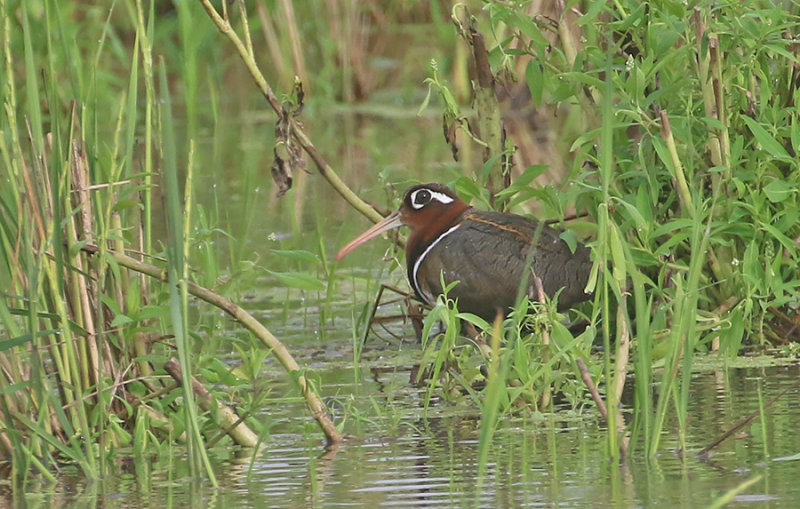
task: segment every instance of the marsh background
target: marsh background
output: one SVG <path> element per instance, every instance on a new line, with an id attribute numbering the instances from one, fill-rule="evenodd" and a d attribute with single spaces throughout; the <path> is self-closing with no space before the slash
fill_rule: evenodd
<path id="1" fill-rule="evenodd" d="M 0 116 L 0 405 L 6 480 L 2 487 L 8 504 L 143 507 L 154 505 L 433 505 L 706 506 L 729 503 L 790 507 L 797 496 L 797 257 L 800 124 L 798 120 L 797 4 L 793 3 L 582 3 L 272 2 L 71 2 L 1 0 L 3 112 Z M 590 239 L 598 262 L 596 300 L 581 310 L 591 326 L 574 333 L 549 309 L 529 328 L 512 318 L 499 332 L 486 326 L 490 356 L 459 335 L 457 311 L 442 305 L 431 313 L 421 345 L 400 301 L 384 301 L 375 327 L 367 326 L 380 283 L 406 288 L 402 252 L 379 240 L 335 264 L 332 253 L 371 223 L 332 188 L 311 159 L 293 169 L 293 187 L 280 197 L 270 175 L 276 158 L 295 154 L 275 132 L 277 116 L 252 78 L 257 65 L 275 95 L 291 115 L 344 183 L 382 211 L 391 210 L 411 182 L 445 181 L 482 209 L 493 206 L 560 222 L 581 239 Z M 300 368 L 287 374 L 273 348 L 213 305 L 190 296 L 189 281 L 211 289 L 246 309 L 292 352 Z M 471 16 L 489 51 L 496 109 L 473 102 L 476 67 L 470 47 L 456 29 L 468 30 Z M 513 154 L 510 187 L 499 186 L 500 152 L 486 152 L 457 126 L 499 125 L 498 111 L 509 142 L 495 147 Z M 300 377 L 329 410 L 336 429 L 356 438 L 329 449 L 298 388 Z M 613 413 L 601 418 L 575 364 L 580 357 Z M 242 43 L 242 52 L 213 24 L 209 8 L 230 21 Z M 242 447 L 227 431 L 244 422 L 259 447 Z M 695 455 L 749 416 L 753 419 L 705 456 Z M 211 407 L 191 388 L 191 375 L 214 395 Z M 124 254 L 157 270 L 146 276 Z M 443 132 L 456 136 L 457 162 Z M 304 86 L 302 102 L 295 88 L 295 75 Z M 233 409 L 232 423 L 217 404 Z"/>

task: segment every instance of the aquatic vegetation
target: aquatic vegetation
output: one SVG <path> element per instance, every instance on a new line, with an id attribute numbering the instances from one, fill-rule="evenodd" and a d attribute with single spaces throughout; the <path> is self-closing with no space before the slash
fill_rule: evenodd
<path id="1" fill-rule="evenodd" d="M 425 384 L 421 414 L 448 397 L 479 415 L 478 482 L 487 477 L 491 447 L 505 418 L 527 419 L 558 408 L 605 408 L 607 455 L 655 457 L 664 448 L 665 430 L 675 425 L 679 450 L 688 451 L 690 381 L 702 353 L 715 352 L 732 362 L 744 351 L 779 345 L 792 357 L 797 342 L 800 126 L 797 113 L 797 7 L 762 4 L 659 5 L 625 2 L 535 15 L 508 3 L 486 3 L 481 11 L 403 5 L 390 8 L 401 30 L 369 29 L 358 10 L 341 9 L 341 17 L 293 14 L 308 7 L 285 2 L 282 15 L 261 2 L 212 2 L 85 4 L 0 1 L 3 48 L 0 199 L 0 415 L 0 452 L 12 459 L 13 477 L 23 484 L 33 471 L 48 479 L 61 460 L 74 463 L 88 477 L 100 477 L 117 450 L 130 449 L 141 459 L 151 450 L 172 455 L 175 442 L 187 443 L 190 475 L 214 480 L 207 445 L 259 444 L 270 436 L 272 421 L 253 418 L 266 405 L 302 397 L 332 442 L 353 429 L 403 429 L 392 406 L 335 393 L 342 420 L 330 420 L 314 358 L 296 364 L 269 330 L 255 339 L 260 320 L 287 325 L 322 344 L 334 329 L 346 327 L 350 378 L 360 380 L 372 297 L 384 277 L 398 277 L 402 263 L 347 272 L 329 256 L 357 226 L 347 213 L 350 206 L 374 222 L 383 216 L 350 187 L 364 186 L 371 201 L 392 209 L 409 183 L 435 175 L 480 208 L 531 214 L 564 227 L 565 243 L 589 242 L 595 261 L 588 287 L 594 300 L 565 315 L 537 295 L 518 300 L 517 311 L 494 323 L 461 311 L 447 291 L 425 320 L 416 382 Z M 388 86 L 394 102 L 371 127 L 358 129 L 326 110 L 335 99 L 353 103 Z M 417 144 L 386 132 L 404 111 L 443 118 L 445 146 L 438 139 L 438 120 L 413 129 Z M 381 60 L 369 53 L 388 46 L 414 48 L 380 73 Z M 287 366 L 289 383 L 278 387 L 264 374 L 270 361 Z M 219 309 L 195 302 L 201 286 L 219 296 Z M 252 328 L 236 328 L 220 308 Z M 472 102 L 468 68 L 477 72 Z M 345 294 L 346 320 L 335 313 Z M 282 182 L 266 183 L 268 166 Z M 762 426 L 770 409 L 761 399 Z M 258 52 L 262 36 L 271 58 Z M 417 86 L 427 74 L 428 95 Z M 303 433 L 323 438 L 312 425 Z M 392 37 L 418 42 L 403 46 Z"/>

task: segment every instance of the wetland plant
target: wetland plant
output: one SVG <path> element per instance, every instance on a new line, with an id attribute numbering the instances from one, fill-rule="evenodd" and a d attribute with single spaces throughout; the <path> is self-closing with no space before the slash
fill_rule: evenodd
<path id="1" fill-rule="evenodd" d="M 117 451 L 130 446 L 140 459 L 148 448 L 174 453 L 173 440 L 187 444 L 193 476 L 213 479 L 205 448 L 227 435 L 236 443 L 262 443 L 270 427 L 252 418 L 270 391 L 259 375 L 265 345 L 283 366 L 331 441 L 342 439 L 317 395 L 320 379 L 296 363 L 275 336 L 232 301 L 254 287 L 257 274 L 278 286 L 317 296 L 322 324 L 330 309 L 332 287 L 341 280 L 324 252 L 322 234 L 279 245 L 264 270 L 247 250 L 247 237 L 260 221 L 256 195 L 262 168 L 254 158 L 242 158 L 242 187 L 224 190 L 247 202 L 242 217 L 230 217 L 221 191 L 198 181 L 199 161 L 227 172 L 223 147 L 265 143 L 247 121 L 223 122 L 227 108 L 245 109 L 264 98 L 276 116 L 273 168 L 284 186 L 293 181 L 302 189 L 303 153 L 350 206 L 375 223 L 383 216 L 347 187 L 305 132 L 302 123 L 306 91 L 354 102 L 377 87 L 362 26 L 346 35 L 311 12 L 306 33 L 288 14 L 285 27 L 258 1 L 255 10 L 275 67 L 261 72 L 246 3 L 176 2 L 174 6 L 128 0 L 108 6 L 0 1 L 3 113 L 0 122 L 0 324 L 0 415 L 0 449 L 23 484 L 32 471 L 50 479 L 60 460 L 75 462 L 88 477 L 98 477 Z M 798 115 L 797 6 L 765 2 L 660 4 L 624 1 L 543 13 L 506 3 L 486 3 L 474 17 L 459 3 L 451 13 L 456 30 L 436 7 L 429 14 L 443 45 L 453 50 L 433 63 L 423 108 L 442 108 L 445 139 L 458 159 L 444 179 L 461 198 L 486 208 L 530 214 L 565 225 L 564 243 L 588 242 L 595 264 L 587 286 L 594 298 L 581 310 L 588 326 L 572 332 L 549 302 L 520 301 L 514 314 L 493 322 L 460 311 L 446 290 L 422 327 L 429 403 L 434 392 L 451 393 L 480 409 L 481 468 L 504 415 L 552 410 L 558 397 L 578 407 L 591 400 L 606 411 L 608 455 L 657 455 L 668 422 L 674 422 L 685 450 L 690 377 L 699 353 L 727 356 L 797 341 L 800 119 Z M 222 318 L 189 305 L 190 294 L 215 304 L 246 327 L 249 332 L 220 334 Z M 252 98 L 223 93 L 240 80 L 226 56 L 239 56 L 257 91 Z M 430 54 L 392 75 L 398 82 L 423 70 Z M 239 415 L 229 413 L 219 399 L 238 399 Z M 291 210 L 291 231 L 299 233 L 303 214 Z M 218 358 L 221 345 L 238 357 L 231 365 Z M 471 340 L 460 339 L 462 322 L 478 330 Z M 632 405 L 620 412 L 622 393 L 632 387 Z M 216 384 L 210 394 L 197 391 L 195 381 Z M 246 427 L 253 432 L 234 439 L 232 430 Z M 319 68 L 319 81 L 307 74 L 310 67 Z M 275 94 L 271 79 L 288 93 Z M 472 93 L 472 109 L 461 106 Z"/>

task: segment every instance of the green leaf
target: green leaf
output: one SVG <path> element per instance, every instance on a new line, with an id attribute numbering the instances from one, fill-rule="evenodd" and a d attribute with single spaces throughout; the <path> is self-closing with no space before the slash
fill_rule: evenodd
<path id="1" fill-rule="evenodd" d="M 477 185 L 473 180 L 466 177 L 459 177 L 452 187 L 459 195 L 467 198 L 467 201 L 476 200 L 480 202 L 480 207 L 485 208 L 491 208 L 490 204 L 487 198 L 484 194 L 484 189 Z"/>
<path id="2" fill-rule="evenodd" d="M 665 28 L 662 26 L 657 26 L 651 25 L 652 29 L 650 33 L 649 41 L 653 48 L 654 54 L 658 57 L 672 51 L 672 52 L 676 51 L 675 45 L 681 35 L 680 33 L 674 30 Z"/>
<path id="3" fill-rule="evenodd" d="M 169 356 L 165 355 L 157 354 L 145 354 L 147 355 L 136 356 L 133 360 L 138 363 L 149 362 L 158 365 L 162 365 L 169 360 Z"/>
<path id="4" fill-rule="evenodd" d="M 590 6 L 584 15 L 578 18 L 577 23 L 578 26 L 583 26 L 587 24 L 595 22 L 599 14 L 603 9 L 607 7 L 607 3 L 602 1 L 597 1 L 595 2 L 590 2 Z"/>
<path id="5" fill-rule="evenodd" d="M 543 71 L 539 62 L 535 59 L 531 59 L 527 64 L 525 78 L 531 94 L 533 104 L 537 107 L 541 106 L 542 102 L 544 83 Z"/>
<path id="6" fill-rule="evenodd" d="M 111 323 L 111 327 L 115 328 L 123 326 L 128 324 L 134 322 L 134 320 L 124 314 L 117 314 Z"/>
<path id="7" fill-rule="evenodd" d="M 512 12 L 512 16 L 511 20 L 524 36 L 528 38 L 541 50 L 549 46 L 549 41 L 543 34 L 532 18 L 515 10 Z"/>
<path id="8" fill-rule="evenodd" d="M 684 232 L 690 229 L 693 225 L 693 220 L 686 218 L 677 218 L 669 222 L 659 226 L 653 230 L 653 236 L 657 236 L 656 237 L 674 232 Z"/>
<path id="9" fill-rule="evenodd" d="M 28 390 L 32 381 L 28 380 L 26 381 L 20 382 L 13 384 L 0 387 L 0 395 L 4 396 L 9 394 L 13 394 L 19 391 Z"/>
<path id="10" fill-rule="evenodd" d="M 742 339 L 744 336 L 744 321 L 741 308 L 737 306 L 729 315 L 730 327 L 724 328 L 720 331 L 720 343 L 722 351 L 730 357 L 735 357 L 738 353 L 741 347 Z"/>
<path id="11" fill-rule="evenodd" d="M 431 87 L 429 83 L 426 95 L 423 101 L 417 111 L 417 116 L 421 116 L 422 114 L 427 108 L 429 104 L 432 92 Z"/>
<path id="12" fill-rule="evenodd" d="M 775 179 L 765 186 L 763 190 L 769 200 L 774 203 L 778 203 L 790 198 L 796 187 L 793 185 L 781 180 Z"/>
<path id="13" fill-rule="evenodd" d="M 314 253 L 304 250 L 276 250 L 274 249 L 270 251 L 276 255 L 290 260 L 299 262 L 304 263 L 316 263 L 320 260 L 318 258 Z"/>
<path id="14" fill-rule="evenodd" d="M 761 227 L 779 241 L 784 248 L 790 253 L 794 254 L 796 252 L 797 246 L 795 242 L 790 238 L 771 225 L 766 223 L 762 223 Z"/>
<path id="15" fill-rule="evenodd" d="M 142 209 L 144 205 L 134 200 L 120 200 L 115 203 L 112 208 L 112 211 L 122 211 L 131 208 L 137 208 Z"/>
<path id="16" fill-rule="evenodd" d="M 460 312 L 455 315 L 463 321 L 469 322 L 474 325 L 480 330 L 490 330 L 491 326 L 487 321 L 480 317 L 474 314 L 470 313 L 463 312 L 463 313 Z"/>
<path id="17" fill-rule="evenodd" d="M 560 233 L 559 237 L 566 242 L 571 252 L 574 253 L 577 247 L 577 237 L 574 231 L 566 230 Z"/>
<path id="18" fill-rule="evenodd" d="M 581 84 L 598 89 L 602 89 L 604 85 L 603 81 L 595 75 L 582 72 L 566 72 L 559 75 L 565 81 L 581 83 Z"/>
<path id="19" fill-rule="evenodd" d="M 0 353 L 31 341 L 35 336 L 31 334 L 27 333 L 22 335 L 2 341 L 0 341 Z M 36 332 L 35 337 L 41 337 L 53 334 L 57 334 L 61 332 L 61 329 L 50 329 Z"/>
<path id="20" fill-rule="evenodd" d="M 326 289 L 323 283 L 313 275 L 307 273 L 293 272 L 284 272 L 266 271 L 270 274 L 278 279 L 283 286 L 304 290 L 313 290 L 320 291 Z"/>
<path id="21" fill-rule="evenodd" d="M 725 129 L 725 124 L 716 118 L 704 116 L 699 119 L 705 123 L 709 126 L 720 131 Z"/>
<path id="22" fill-rule="evenodd" d="M 764 150 L 779 159 L 786 160 L 791 160 L 790 156 L 782 145 L 758 123 L 749 117 L 743 115 L 741 118 L 751 131 L 762 148 Z"/>
<path id="23" fill-rule="evenodd" d="M 624 284 L 626 277 L 626 263 L 624 254 L 623 241 L 621 233 L 617 225 L 610 222 L 611 227 L 610 232 L 611 234 L 609 238 L 611 250 L 613 271 L 613 276 L 621 286 Z"/>
<path id="24" fill-rule="evenodd" d="M 674 177 L 675 171 L 674 164 L 668 148 L 665 142 L 661 138 L 653 136 L 651 140 L 659 158 L 666 167 L 671 175 Z"/>
<path id="25" fill-rule="evenodd" d="M 764 48 L 786 58 L 791 62 L 795 62 L 797 57 L 798 56 L 794 55 L 784 47 L 779 45 L 771 44 L 766 44 Z"/>

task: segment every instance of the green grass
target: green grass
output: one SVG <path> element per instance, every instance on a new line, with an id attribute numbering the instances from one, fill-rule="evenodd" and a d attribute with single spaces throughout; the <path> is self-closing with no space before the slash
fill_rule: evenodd
<path id="1" fill-rule="evenodd" d="M 591 369 L 609 410 L 608 455 L 617 457 L 628 436 L 617 409 L 631 356 L 634 396 L 631 453 L 655 457 L 668 419 L 676 418 L 681 445 L 685 449 L 689 385 L 695 356 L 707 351 L 735 357 L 744 344 L 767 346 L 766 338 L 775 320 L 774 310 L 789 309 L 798 302 L 797 264 L 800 167 L 797 162 L 796 57 L 786 44 L 798 28 L 798 9 L 764 3 L 754 6 L 699 4 L 695 10 L 679 5 L 648 5 L 624 2 L 590 8 L 565 31 L 549 32 L 549 25 L 503 4 L 486 5 L 492 32 L 500 43 L 488 52 L 496 75 L 525 69 L 524 79 L 533 99 L 543 110 L 557 112 L 562 119 L 556 138 L 573 140 L 569 155 L 572 185 L 555 201 L 547 188 L 511 186 L 499 206 L 522 203 L 525 197 L 544 198 L 540 211 L 563 214 L 559 203 L 574 203 L 578 211 L 588 213 L 596 226 L 592 245 L 597 269 L 590 282 L 596 296 L 589 318 L 592 329 L 583 341 L 564 333 L 560 343 L 549 340 L 561 327 L 556 318 L 532 335 L 506 323 L 507 336 L 499 353 L 501 363 L 511 356 L 529 368 L 508 370 L 504 396 L 498 399 L 492 375 L 479 399 L 485 412 L 519 412 L 521 402 L 547 401 L 556 378 L 570 371 L 571 359 L 587 357 L 593 333 L 604 350 Z M 468 130 L 466 119 L 437 66 L 429 83 L 443 99 L 446 125 Z M 473 183 L 455 180 L 455 188 L 474 202 L 490 206 L 492 181 L 485 165 Z M 454 369 L 469 373 L 476 363 L 497 361 L 459 355 L 465 364 Z M 434 315 L 452 326 L 457 311 L 435 308 Z M 458 341 L 445 334 L 436 347 L 461 348 Z M 438 352 L 430 364 L 439 379 L 444 353 Z M 548 372 L 552 356 L 565 357 L 564 364 Z M 544 375 L 543 384 L 531 386 L 525 380 Z M 532 389 L 533 397 L 523 398 L 518 385 Z M 522 180 L 539 169 L 532 167 L 519 173 Z M 541 344 L 536 361 L 525 360 Z M 486 337 L 496 336 L 489 326 L 483 324 Z M 482 432 L 483 441 L 490 442 L 491 432 Z M 475 116 L 485 114 L 477 102 Z M 496 153 L 483 157 L 489 165 Z"/>
<path id="2" fill-rule="evenodd" d="M 215 481 L 205 450 L 227 433 L 215 400 L 196 402 L 192 379 L 218 384 L 213 395 L 225 400 L 237 396 L 244 420 L 264 436 L 270 427 L 247 417 L 260 409 L 267 391 L 254 362 L 282 345 L 264 327 L 240 338 L 203 342 L 198 332 L 218 330 L 219 314 L 190 309 L 188 292 L 196 292 L 194 267 L 202 267 L 201 282 L 232 298 L 255 286 L 254 273 L 270 274 L 274 285 L 306 290 L 325 288 L 308 270 L 319 265 L 315 256 L 288 264 L 273 257 L 269 272 L 255 265 L 245 242 L 253 223 L 224 216 L 224 205 L 208 215 L 196 207 L 195 170 L 208 154 L 199 125 L 217 125 L 219 104 L 197 99 L 201 89 L 218 98 L 223 68 L 202 66 L 200 56 L 213 49 L 216 32 L 200 5 L 190 4 L 164 14 L 154 2 L 128 1 L 107 5 L 58 5 L 53 2 L 0 4 L 3 46 L 2 103 L 0 150 L 4 168 L 0 192 L 0 282 L 4 289 L 0 301 L 0 362 L 3 366 L 0 409 L 5 427 L 0 434 L 2 455 L 12 461 L 15 486 L 23 487 L 32 472 L 52 479 L 51 469 L 64 460 L 78 465 L 87 477 L 100 478 L 117 451 L 133 449 L 139 456 L 169 449 L 175 440 L 186 445 L 192 477 Z M 319 414 L 313 374 L 294 365 L 290 393 L 300 391 Z M 258 160 L 248 164 L 246 215 L 255 218 L 261 205 L 256 199 Z M 242 370 L 227 366 L 217 358 L 220 343 L 239 355 Z M 164 368 L 173 354 L 180 359 L 180 383 L 171 380 Z M 242 310 L 219 298 L 217 305 L 248 319 Z M 211 160 L 221 161 L 223 147 L 211 143 Z M 286 350 L 276 353 L 289 369 L 294 361 Z M 240 228 L 235 239 L 217 224 Z M 220 265 L 220 255 L 234 264 L 232 270 Z M 254 354 L 258 337 L 269 344 Z M 181 35 L 179 46 L 172 43 L 176 27 Z M 161 268 L 148 267 L 140 261 L 158 263 Z M 176 82 L 179 100 L 172 101 Z"/>

